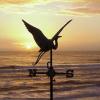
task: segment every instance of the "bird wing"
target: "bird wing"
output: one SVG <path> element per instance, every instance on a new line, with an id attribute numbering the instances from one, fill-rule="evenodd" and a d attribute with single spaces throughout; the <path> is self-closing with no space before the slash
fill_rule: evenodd
<path id="1" fill-rule="evenodd" d="M 65 26 L 69 24 L 72 20 L 72 19 L 68 21 L 59 31 L 55 34 L 51 40 L 54 41 L 56 38 L 64 28 Z"/>
<path id="2" fill-rule="evenodd" d="M 27 21 L 22 20 L 24 24 L 30 33 L 31 33 L 35 40 L 38 45 L 41 49 L 44 48 L 44 43 L 48 43 L 48 39 L 43 35 L 42 31 L 35 27 L 26 22 Z"/>

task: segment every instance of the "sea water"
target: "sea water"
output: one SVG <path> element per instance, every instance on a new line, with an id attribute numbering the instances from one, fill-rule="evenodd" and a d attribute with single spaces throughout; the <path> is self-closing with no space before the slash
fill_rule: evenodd
<path id="1" fill-rule="evenodd" d="M 53 52 L 53 63 L 56 64 L 65 64 L 63 65 L 70 64 L 89 64 L 100 63 L 100 52 L 98 51 L 55 51 L 57 52 Z M 34 51 L 35 52 L 29 51 L 31 52 L 14 51 L 1 51 L 0 54 L 0 66 L 16 65 L 27 66 L 32 65 L 33 62 L 34 64 L 36 60 L 39 53 Z M 38 64 L 39 65 L 45 65 L 49 60 L 49 53 L 45 53 L 47 54 L 44 54 L 42 58 Z"/>
<path id="2" fill-rule="evenodd" d="M 53 65 L 56 70 L 57 71 L 61 71 L 65 72 L 68 69 L 73 69 L 74 71 L 74 77 L 72 78 L 66 78 L 66 76 L 57 76 L 55 77 L 54 86 L 54 100 L 100 100 L 100 52 L 98 51 L 56 51 L 58 52 L 53 52 Z M 6 100 L 11 99 L 13 100 L 17 98 L 19 100 L 27 100 L 30 98 L 32 98 L 34 100 L 49 100 L 49 79 L 47 76 L 43 75 L 37 75 L 37 77 L 34 77 L 32 78 L 28 76 L 28 68 L 32 67 L 32 63 L 34 63 L 35 62 L 38 55 L 38 53 L 36 52 L 30 52 L 8 51 L 3 51 L 1 52 L 0 53 L 0 98 Z M 49 53 L 46 53 L 40 61 L 36 67 L 37 69 L 39 68 L 43 70 L 46 68 L 46 64 L 49 60 Z"/>

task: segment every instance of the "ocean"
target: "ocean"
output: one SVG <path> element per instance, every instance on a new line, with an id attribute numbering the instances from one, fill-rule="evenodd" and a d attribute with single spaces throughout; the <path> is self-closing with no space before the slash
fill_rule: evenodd
<path id="1" fill-rule="evenodd" d="M 69 69 L 73 69 L 74 71 L 74 77 L 72 78 L 66 78 L 66 76 L 55 76 L 54 87 L 54 100 L 100 100 L 100 51 L 54 51 L 53 54 L 53 65 L 56 71 L 60 71 L 64 72 Z M 0 54 L 0 99 L 5 100 L 11 99 L 12 100 L 16 99 L 19 100 L 26 100 L 30 99 L 35 100 L 49 100 L 49 78 L 45 75 L 38 75 L 35 77 L 29 77 L 28 74 L 28 68 L 33 68 L 32 63 L 34 63 L 38 55 L 38 52 L 32 52 L 12 51 L 1 51 Z M 39 63 L 35 68 L 38 70 L 46 71 L 46 65 L 49 60 L 49 53 L 46 53 L 42 58 Z"/>
<path id="2" fill-rule="evenodd" d="M 95 64 L 100 63 L 100 51 L 55 51 L 57 52 L 53 52 L 53 62 L 54 66 L 56 64 L 60 65 L 59 64 L 67 65 L 65 64 Z M 0 54 L 0 66 L 16 65 L 23 66 L 28 66 L 32 65 L 32 62 L 33 64 L 36 60 L 39 53 L 35 51 L 33 53 L 32 51 L 30 52 L 14 51 L 1 51 Z M 44 55 L 43 56 L 38 65 L 46 65 L 46 64 L 49 60 L 49 53 L 47 53 Z"/>

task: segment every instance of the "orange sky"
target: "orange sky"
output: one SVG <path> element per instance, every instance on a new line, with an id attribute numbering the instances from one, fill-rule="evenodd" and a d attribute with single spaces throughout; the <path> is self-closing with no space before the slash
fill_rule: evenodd
<path id="1" fill-rule="evenodd" d="M 61 26 L 65 24 L 68 20 L 73 19 L 73 20 L 61 33 L 63 37 L 59 40 L 59 50 L 100 50 L 100 4 L 100 0 L 0 0 L 0 46 L 0 50 L 26 50 L 38 48 L 30 33 L 26 30 L 21 20 L 23 19 L 30 23 L 34 26 L 37 27 L 42 30 L 42 31 L 48 38 L 52 38 L 53 35 L 58 31 Z"/>

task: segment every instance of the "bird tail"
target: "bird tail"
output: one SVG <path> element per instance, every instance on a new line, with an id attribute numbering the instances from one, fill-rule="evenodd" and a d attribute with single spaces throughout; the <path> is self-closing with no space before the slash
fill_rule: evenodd
<path id="1" fill-rule="evenodd" d="M 37 59 L 35 63 L 34 62 L 34 66 L 39 62 L 41 58 L 44 54 L 46 52 L 40 52 L 40 54 L 39 54 Z"/>

